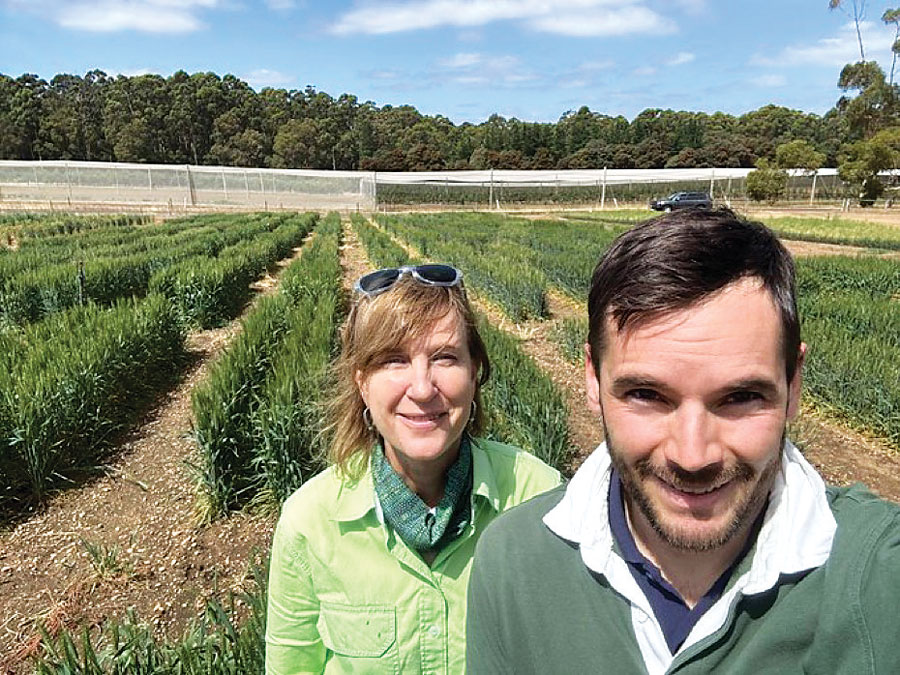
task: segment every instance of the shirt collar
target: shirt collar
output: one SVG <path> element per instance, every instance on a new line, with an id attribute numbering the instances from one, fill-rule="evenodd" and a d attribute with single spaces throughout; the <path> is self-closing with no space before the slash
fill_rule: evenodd
<path id="1" fill-rule="evenodd" d="M 495 474 L 487 454 L 487 450 L 482 447 L 479 439 L 470 438 L 471 444 L 473 468 L 473 485 L 472 492 L 473 498 L 478 497 L 483 498 L 496 512 L 500 512 L 500 499 Z"/>
<path id="2" fill-rule="evenodd" d="M 774 586 L 780 574 L 797 573 L 820 566 L 828 558 L 836 529 L 836 523 L 830 509 L 821 477 L 790 442 L 786 440 L 782 453 L 782 463 L 769 496 L 769 502 L 743 593 L 750 594 L 761 592 Z M 604 442 L 588 458 L 572 478 L 562 499 L 543 519 L 548 528 L 562 538 L 579 545 L 583 561 L 594 571 L 605 574 L 611 555 L 616 555 L 609 523 L 608 501 L 611 461 Z"/>
<path id="3" fill-rule="evenodd" d="M 336 521 L 351 521 L 363 519 L 371 511 L 377 511 L 377 499 L 372 478 L 370 454 L 365 461 L 365 468 L 359 479 L 342 479 L 332 519 Z M 478 497 L 483 498 L 496 512 L 500 511 L 500 501 L 495 477 L 487 452 L 481 445 L 478 439 L 470 438 L 470 445 L 472 453 L 473 485 L 472 492 L 473 498 Z"/>

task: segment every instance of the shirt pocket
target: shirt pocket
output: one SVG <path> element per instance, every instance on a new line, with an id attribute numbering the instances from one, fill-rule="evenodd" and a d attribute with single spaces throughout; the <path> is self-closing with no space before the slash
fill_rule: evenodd
<path id="1" fill-rule="evenodd" d="M 317 626 L 324 646 L 339 659 L 376 659 L 370 663 L 374 669 L 396 672 L 398 665 L 398 650 L 396 646 L 396 611 L 392 605 L 350 605 L 328 602 L 322 602 Z"/>

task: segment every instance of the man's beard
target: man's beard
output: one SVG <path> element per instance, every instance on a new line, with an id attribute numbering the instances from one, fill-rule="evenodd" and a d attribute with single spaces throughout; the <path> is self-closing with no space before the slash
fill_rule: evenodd
<path id="1" fill-rule="evenodd" d="M 675 466 L 654 466 L 648 458 L 638 460 L 633 466 L 629 466 L 617 450 L 608 432 L 604 429 L 607 446 L 613 464 L 621 479 L 626 505 L 636 505 L 663 542 L 676 549 L 688 552 L 704 552 L 714 550 L 723 546 L 755 520 L 765 502 L 781 463 L 781 452 L 776 453 L 772 460 L 759 472 L 746 462 L 738 462 L 731 467 L 708 467 L 692 473 Z M 733 481 L 739 488 L 727 523 L 715 531 L 699 534 L 665 521 L 665 517 L 657 510 L 642 482 L 657 479 L 677 489 L 696 489 L 714 485 L 721 486 Z M 785 435 L 783 431 L 780 449 L 784 445 Z"/>

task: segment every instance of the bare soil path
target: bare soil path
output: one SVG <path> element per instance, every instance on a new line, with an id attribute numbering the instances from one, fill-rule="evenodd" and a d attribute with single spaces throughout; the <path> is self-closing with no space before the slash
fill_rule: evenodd
<path id="1" fill-rule="evenodd" d="M 275 517 L 238 513 L 204 528 L 196 526 L 195 489 L 187 462 L 197 463 L 197 449 L 191 438 L 191 392 L 209 373 L 210 366 L 240 331 L 240 318 L 221 328 L 193 333 L 187 341 L 190 365 L 179 384 L 165 396 L 124 440 L 102 478 L 56 496 L 42 511 L 0 534 L 0 673 L 30 672 L 28 657 L 38 646 L 37 621 L 43 622 L 51 632 L 80 625 L 97 626 L 108 617 L 122 618 L 131 607 L 139 619 L 155 627 L 159 635 L 180 636 L 189 621 L 201 613 L 208 598 L 243 588 L 252 562 L 259 561 L 268 549 Z M 300 254 L 299 246 L 292 256 L 252 285 L 259 297 L 276 289 L 278 272 Z M 87 546 L 100 547 L 93 560 Z"/>

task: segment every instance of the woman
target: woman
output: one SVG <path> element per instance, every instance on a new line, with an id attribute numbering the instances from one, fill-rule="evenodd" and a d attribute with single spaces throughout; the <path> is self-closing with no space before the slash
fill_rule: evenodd
<path id="1" fill-rule="evenodd" d="M 331 403 L 331 467 L 308 482 L 285 502 L 274 538 L 270 571 L 266 663 L 269 674 L 308 672 L 463 672 L 465 657 L 465 595 L 475 543 L 481 532 L 500 512 L 560 483 L 560 473 L 523 451 L 476 437 L 483 425 L 480 388 L 489 375 L 489 362 L 457 269 L 446 265 L 424 265 L 375 271 L 356 282 L 357 299 L 342 330 L 342 351 L 336 364 L 337 391 Z"/>

